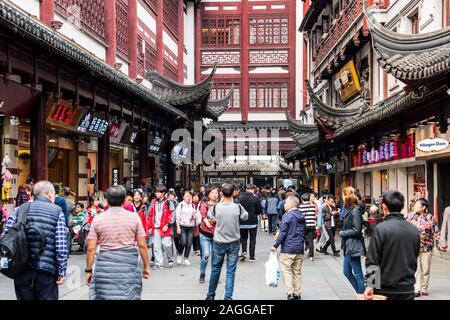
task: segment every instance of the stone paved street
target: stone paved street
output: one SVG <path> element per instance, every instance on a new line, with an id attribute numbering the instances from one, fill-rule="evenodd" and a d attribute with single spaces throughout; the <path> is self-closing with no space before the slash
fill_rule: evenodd
<path id="1" fill-rule="evenodd" d="M 142 298 L 146 300 L 203 300 L 206 296 L 210 270 L 208 265 L 207 280 L 205 284 L 198 284 L 199 266 L 199 257 L 191 256 L 192 266 L 177 266 L 172 269 L 165 269 L 157 271 L 153 271 L 150 279 L 144 281 L 144 286 Z M 305 260 L 303 264 L 302 297 L 306 300 L 331 300 L 354 299 L 355 294 L 348 282 L 342 274 L 342 257 L 337 258 L 316 254 L 316 261 Z M 239 263 L 235 287 L 235 299 L 264 300 L 276 300 L 285 299 L 284 286 L 281 281 L 278 288 L 265 287 L 265 271 L 264 264 L 268 257 L 272 237 L 265 233 L 259 231 L 257 243 L 257 262 Z M 88 300 L 88 288 L 84 283 L 84 267 L 85 255 L 72 255 L 69 261 L 71 273 L 66 282 L 60 289 L 60 297 L 64 300 Z M 450 262 L 439 258 L 433 257 L 431 272 L 430 296 L 422 299 L 450 299 Z M 5 300 L 15 299 L 14 289 L 12 281 L 0 275 L 0 299 Z M 225 276 L 224 267 L 217 293 L 217 299 L 223 299 Z"/>

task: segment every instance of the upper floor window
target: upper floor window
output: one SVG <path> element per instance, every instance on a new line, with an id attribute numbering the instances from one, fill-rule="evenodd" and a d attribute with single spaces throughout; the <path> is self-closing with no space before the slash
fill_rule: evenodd
<path id="1" fill-rule="evenodd" d="M 164 23 L 169 30 L 176 36 L 178 35 L 179 22 L 178 15 L 178 0 L 163 0 L 163 17 Z"/>
<path id="2" fill-rule="evenodd" d="M 256 82 L 250 82 L 250 102 L 249 104 L 251 109 L 274 109 L 287 108 L 288 104 L 288 83 L 285 81 L 260 81 Z"/>
<path id="3" fill-rule="evenodd" d="M 224 46 L 236 46 L 240 44 L 240 19 L 235 17 L 210 17 L 202 19 L 202 44 L 208 46 L 215 46 L 219 47 Z"/>
<path id="4" fill-rule="evenodd" d="M 409 18 L 411 22 L 411 33 L 414 34 L 418 34 L 419 32 L 419 21 L 418 12 L 417 12 Z"/>
<path id="5" fill-rule="evenodd" d="M 223 82 L 214 82 L 211 89 L 210 100 L 218 100 L 224 98 L 230 91 L 233 87 L 233 92 L 231 96 L 230 101 L 229 109 L 240 109 L 240 87 L 239 83 L 228 81 Z"/>
<path id="6" fill-rule="evenodd" d="M 275 45 L 288 45 L 288 17 L 251 17 L 250 20 L 250 37 L 249 41 L 250 45 L 272 46 Z"/>

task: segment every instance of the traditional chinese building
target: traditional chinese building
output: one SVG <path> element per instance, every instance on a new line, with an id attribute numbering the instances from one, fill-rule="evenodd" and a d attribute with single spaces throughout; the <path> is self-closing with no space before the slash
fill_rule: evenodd
<path id="1" fill-rule="evenodd" d="M 311 115 L 302 119 L 288 118 L 292 136 L 298 147 L 286 156 L 289 162 L 298 162 L 304 174 L 304 182 L 308 183 L 318 191 L 326 186 L 339 196 L 341 188 L 350 185 L 357 187 L 369 203 L 388 189 L 398 189 L 404 194 L 408 204 L 405 212 L 409 210 L 410 201 L 414 195 L 428 198 L 437 218 L 441 221 L 444 208 L 450 204 L 448 194 L 450 190 L 446 183 L 448 168 L 448 147 L 449 87 L 450 83 L 448 2 L 433 1 L 433 10 L 414 1 L 378 2 L 356 0 L 352 1 L 314 1 L 305 7 L 306 13 L 300 29 L 309 36 L 307 87 L 309 97 L 305 114 Z M 346 21 L 348 14 L 356 17 L 349 26 Z M 321 50 L 326 45 L 325 55 Z M 340 36 L 334 36 L 335 32 L 340 32 Z M 325 29 L 330 32 L 319 34 Z"/>

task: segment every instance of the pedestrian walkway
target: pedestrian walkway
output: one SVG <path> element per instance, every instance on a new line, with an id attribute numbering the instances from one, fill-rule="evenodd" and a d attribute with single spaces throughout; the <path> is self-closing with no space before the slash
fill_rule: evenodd
<path id="1" fill-rule="evenodd" d="M 206 298 L 210 272 L 210 266 L 208 266 L 206 281 L 203 285 L 198 283 L 200 257 L 190 255 L 191 266 L 177 266 L 172 269 L 152 270 L 152 276 L 147 280 L 143 280 L 143 287 L 142 300 L 202 300 Z M 304 260 L 302 271 L 302 300 L 355 300 L 355 294 L 352 288 L 342 273 L 342 257 L 325 256 L 316 252 L 314 261 Z M 282 300 L 286 299 L 282 280 L 277 288 L 267 287 L 265 283 L 265 269 L 264 265 L 269 256 L 273 237 L 264 232 L 258 231 L 256 254 L 258 260 L 254 262 L 240 262 L 237 271 L 234 299 L 263 300 Z M 69 262 L 69 276 L 66 282 L 60 289 L 60 298 L 64 300 L 85 300 L 89 299 L 88 288 L 84 283 L 84 273 L 85 255 L 71 255 Z M 430 290 L 432 294 L 428 297 L 422 297 L 418 300 L 439 300 L 450 299 L 450 262 L 445 260 L 433 257 L 431 272 Z M 0 300 L 15 300 L 14 288 L 12 280 L 0 275 Z M 217 299 L 223 299 L 225 279 L 225 264 L 221 276 L 221 280 L 216 295 Z"/>

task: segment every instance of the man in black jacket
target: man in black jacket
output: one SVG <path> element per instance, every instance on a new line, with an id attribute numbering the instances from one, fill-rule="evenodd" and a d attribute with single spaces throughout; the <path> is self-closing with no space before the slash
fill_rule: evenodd
<path id="1" fill-rule="evenodd" d="M 241 238 L 242 252 L 240 258 L 241 261 L 244 261 L 247 257 L 247 241 L 250 236 L 250 243 L 249 247 L 250 255 L 249 261 L 256 261 L 255 253 L 256 239 L 258 223 L 258 217 L 262 212 L 262 208 L 261 204 L 259 200 L 254 193 L 256 188 L 252 183 L 247 186 L 247 191 L 242 193 L 238 198 L 238 201 L 242 206 L 248 213 L 248 219 L 245 221 L 241 221 L 240 227 L 241 233 Z"/>
<path id="2" fill-rule="evenodd" d="M 385 221 L 376 226 L 370 243 L 366 260 L 366 271 L 367 287 L 364 293 L 366 299 L 371 300 L 374 293 L 384 295 L 390 300 L 414 300 L 414 295 L 415 273 L 417 269 L 417 260 L 420 248 L 420 238 L 418 230 L 412 224 L 408 223 L 401 212 L 404 206 L 404 197 L 399 191 L 389 190 L 383 194 L 381 207 L 385 217 Z"/>

